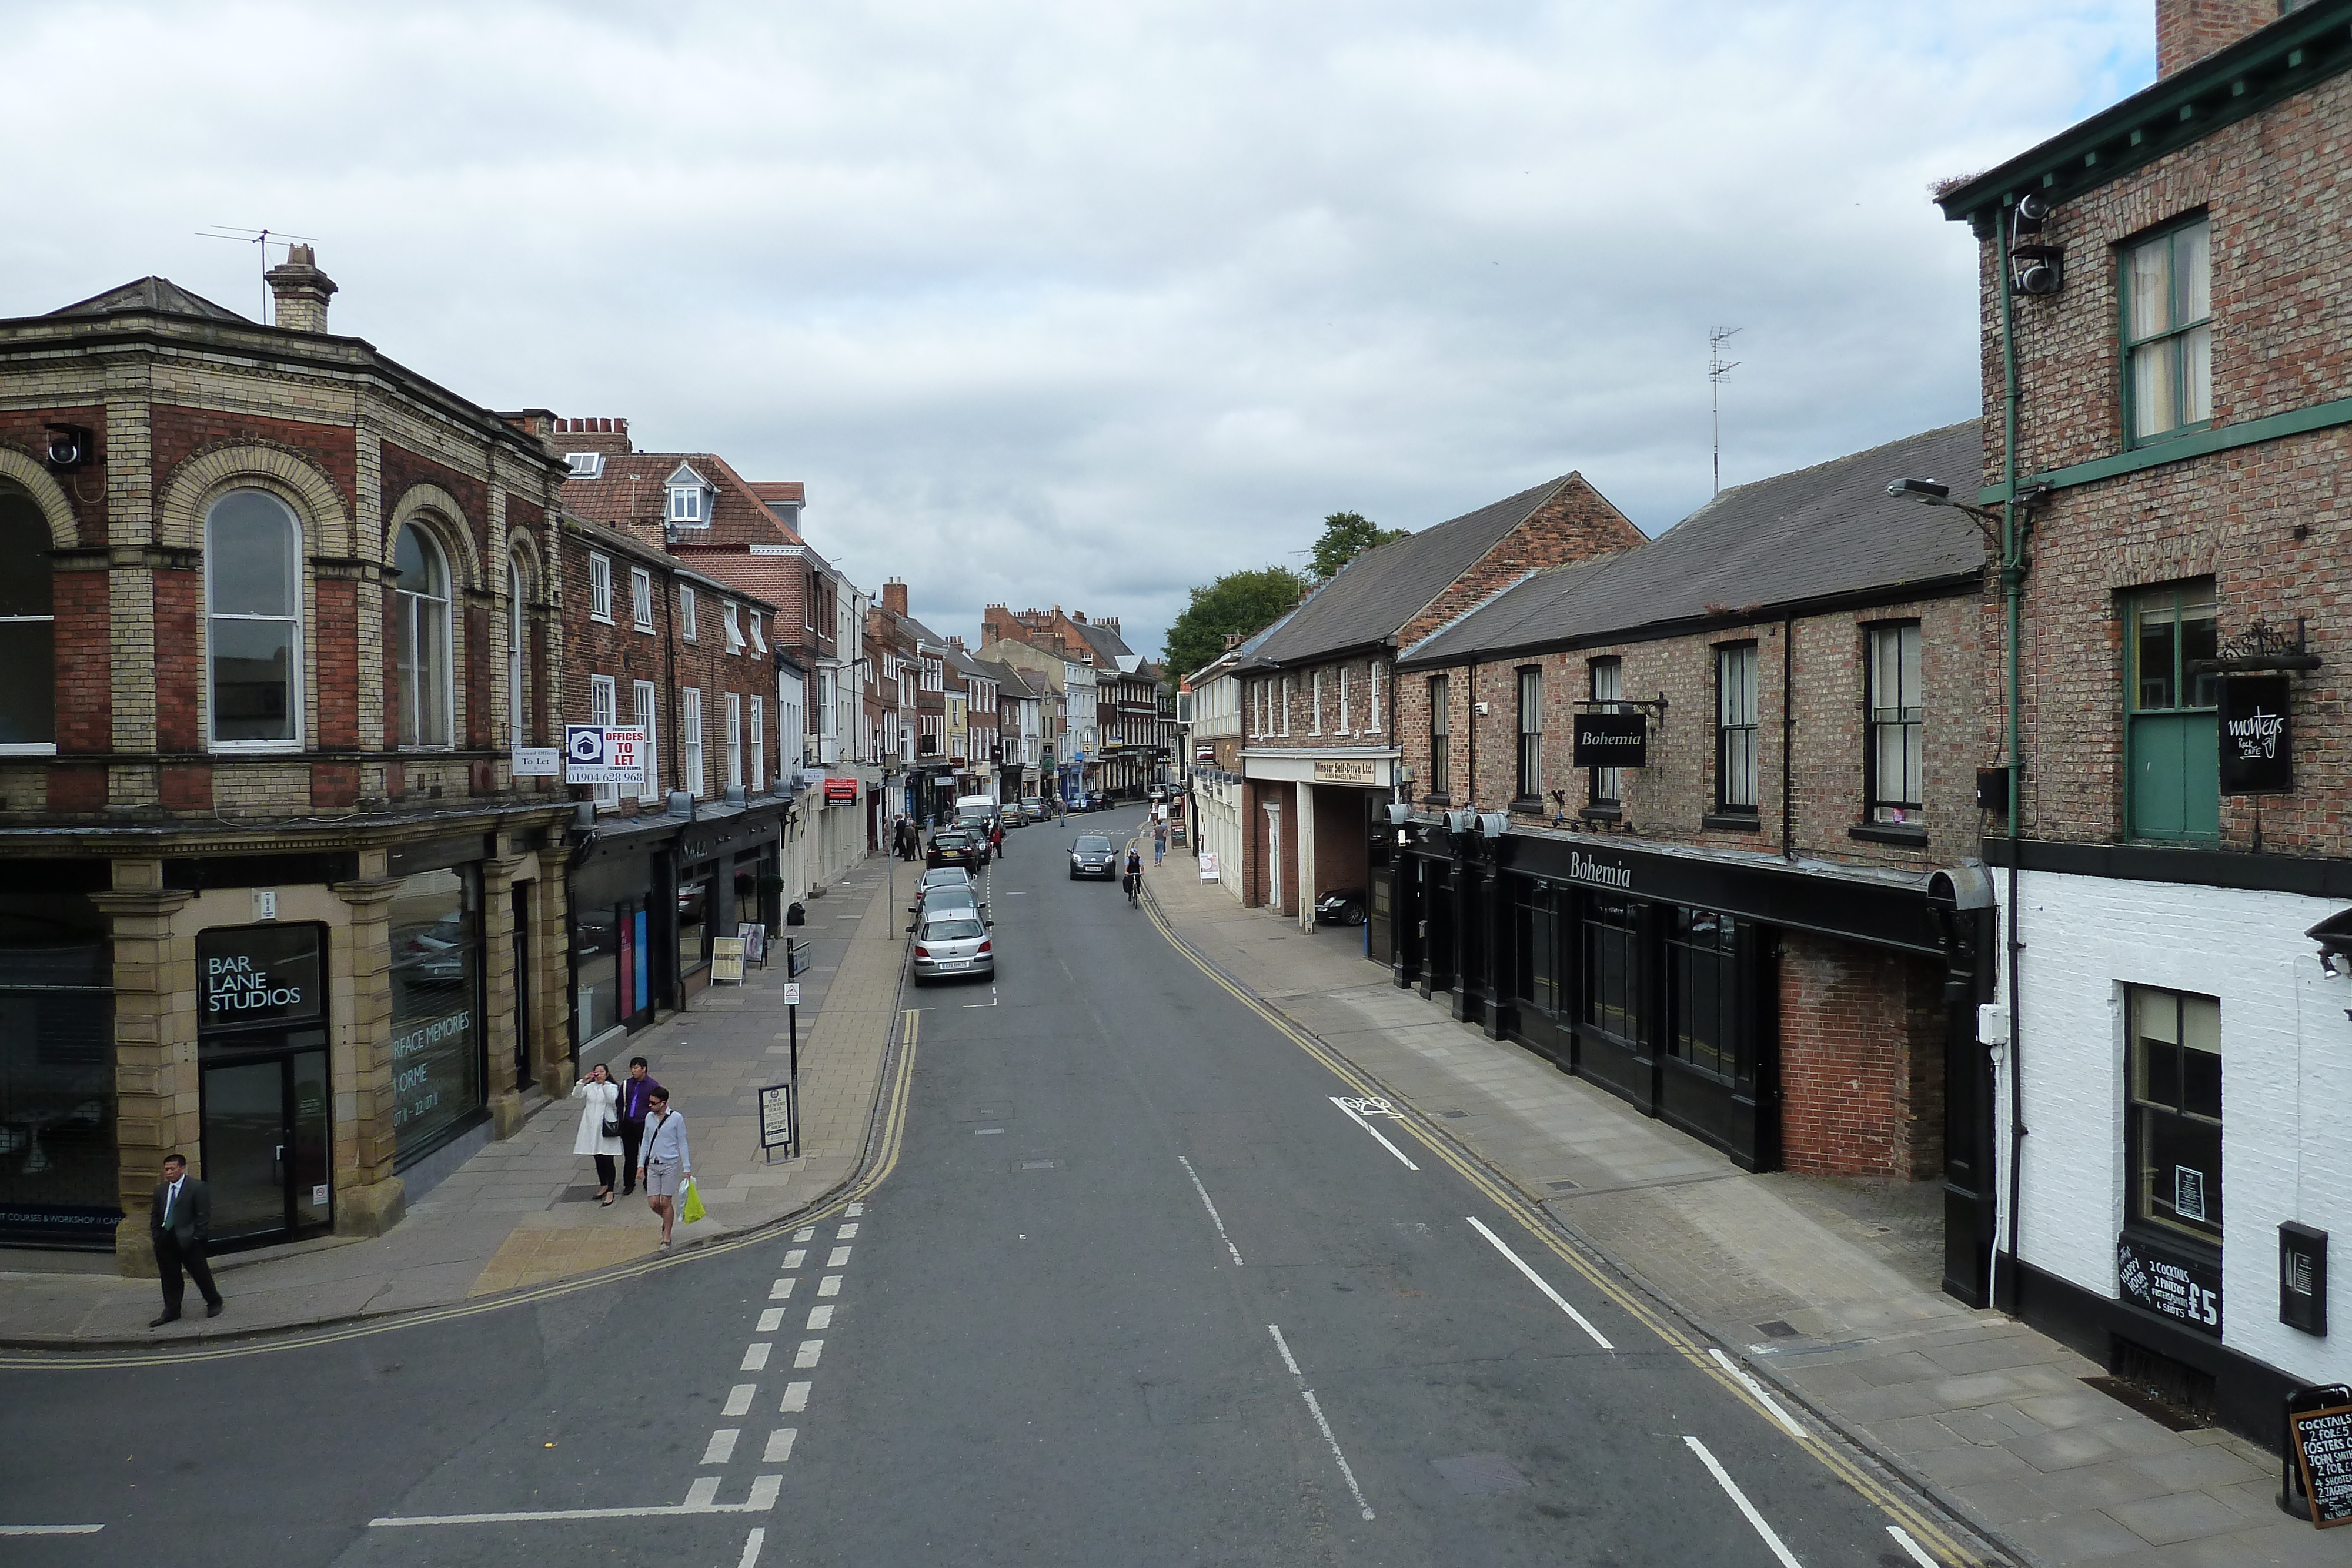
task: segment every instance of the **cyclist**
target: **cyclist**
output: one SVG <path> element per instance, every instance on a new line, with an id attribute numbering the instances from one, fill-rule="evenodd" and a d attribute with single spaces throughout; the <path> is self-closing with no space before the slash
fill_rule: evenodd
<path id="1" fill-rule="evenodd" d="M 1130 844 L 1127 856 L 1124 878 L 1124 886 L 1130 904 L 1137 904 L 1142 879 L 1142 872 L 1139 849 Z"/>

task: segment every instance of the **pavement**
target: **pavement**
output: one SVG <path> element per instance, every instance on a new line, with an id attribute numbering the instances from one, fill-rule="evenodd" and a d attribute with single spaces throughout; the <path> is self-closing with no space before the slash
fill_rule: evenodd
<path id="1" fill-rule="evenodd" d="M 1170 929 L 1220 971 L 1379 1083 L 1551 1214 L 1570 1235 L 1992 1541 L 2035 1565 L 2127 1562 L 2137 1568 L 2347 1563 L 2352 1548 L 2276 1508 L 2279 1463 L 2266 1449 L 2218 1428 L 2174 1431 L 2087 1384 L 2105 1370 L 1998 1311 L 1970 1309 L 1941 1291 L 1939 1185 L 1752 1173 L 1523 1048 L 1454 1020 L 1364 958 L 1362 928 L 1299 929 L 1293 919 L 1240 908 L 1218 883 L 1200 882 L 1190 856 L 1173 855 L 1146 881 Z"/>
<path id="2" fill-rule="evenodd" d="M 160 1305 L 156 1282 L 93 1272 L 21 1271 L 29 1256 L 0 1252 L 0 1344 L 58 1349 L 210 1340 L 410 1312 L 588 1274 L 651 1254 L 660 1226 L 641 1194 L 599 1205 L 593 1161 L 572 1153 L 583 1102 L 568 1097 L 539 1103 L 514 1137 L 490 1144 L 409 1205 L 404 1220 L 383 1238 L 329 1238 L 213 1259 L 227 1309 L 215 1320 L 195 1310 L 163 1330 L 147 1327 Z M 708 986 L 688 1007 L 583 1058 L 610 1061 L 617 1077 L 631 1056 L 644 1055 L 687 1119 L 696 1176 L 710 1218 L 676 1229 L 677 1246 L 689 1249 L 783 1219 L 813 1206 L 853 1177 L 863 1156 L 896 1011 L 905 941 L 891 887 L 894 863 L 899 895 L 912 889 L 914 867 L 874 856 L 807 903 L 808 925 L 784 932 L 814 950 L 800 982 L 801 1156 L 771 1159 L 759 1145 L 756 1090 L 787 1077 L 786 967 L 781 940 L 767 968 L 748 970 L 744 984 Z"/>

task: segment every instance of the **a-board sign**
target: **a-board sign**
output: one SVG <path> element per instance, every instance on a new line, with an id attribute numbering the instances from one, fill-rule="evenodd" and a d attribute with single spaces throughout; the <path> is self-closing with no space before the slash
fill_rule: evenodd
<path id="1" fill-rule="evenodd" d="M 791 1146 L 794 1140 L 794 1100 L 793 1085 L 788 1082 L 761 1088 L 758 1092 L 761 1140 L 763 1150 Z"/>
<path id="2" fill-rule="evenodd" d="M 1572 766 L 1582 768 L 1602 767 L 1638 768 L 1646 767 L 1646 718 L 1643 713 L 1595 711 L 1578 711 L 1573 717 Z"/>
<path id="3" fill-rule="evenodd" d="M 747 965 L 764 968 L 767 962 L 767 926 L 763 922 L 739 922 L 738 936 L 744 943 L 744 960 Z"/>
<path id="4" fill-rule="evenodd" d="M 1218 858 L 1214 852 L 1204 852 L 1199 858 L 1199 878 L 1204 882 L 1212 882 L 1219 880 Z"/>
<path id="5" fill-rule="evenodd" d="M 714 983 L 742 983 L 744 970 L 745 941 L 742 937 L 719 937 L 713 939 L 710 979 Z"/>
<path id="6" fill-rule="evenodd" d="M 2352 1523 L 2352 1405 L 2337 1405 L 2315 1410 L 2295 1413 L 2289 1417 L 2294 1458 L 2311 1504 L 2313 1522 L 2320 1529 Z"/>

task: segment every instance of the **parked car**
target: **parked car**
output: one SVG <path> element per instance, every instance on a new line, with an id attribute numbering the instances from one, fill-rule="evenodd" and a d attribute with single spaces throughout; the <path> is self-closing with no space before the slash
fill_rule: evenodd
<path id="1" fill-rule="evenodd" d="M 975 869 L 986 863 L 986 845 L 970 833 L 958 830 L 942 829 L 932 833 L 926 853 L 926 867 L 960 866 Z"/>
<path id="2" fill-rule="evenodd" d="M 992 977 L 994 970 L 993 946 L 987 927 L 973 913 L 947 912 L 925 919 L 919 924 L 912 951 L 913 977 L 918 984 L 937 978 L 962 976 Z"/>
<path id="3" fill-rule="evenodd" d="M 1024 797 L 1020 802 L 1020 808 L 1025 820 L 1031 823 L 1044 821 L 1048 814 L 1047 804 L 1042 797 Z"/>
<path id="4" fill-rule="evenodd" d="M 1361 925 L 1366 922 L 1364 890 L 1351 888 L 1329 890 L 1316 901 L 1314 917 L 1318 925 Z"/>
<path id="5" fill-rule="evenodd" d="M 980 902 L 975 890 L 970 885 L 949 884 L 928 890 L 919 897 L 914 910 L 915 923 L 910 931 L 926 921 L 946 913 L 963 911 L 986 923 L 985 905 Z"/>
<path id="6" fill-rule="evenodd" d="M 1007 803 L 1000 809 L 999 819 L 1003 826 L 1007 829 L 1016 829 L 1025 826 L 1028 821 L 1022 808 L 1016 803 Z"/>
<path id="7" fill-rule="evenodd" d="M 1069 875 L 1074 880 L 1086 876 L 1096 876 L 1107 881 L 1116 881 L 1119 873 L 1117 849 L 1109 836 L 1097 831 L 1078 834 L 1071 846 Z"/>
<path id="8" fill-rule="evenodd" d="M 919 894 L 938 886 L 955 885 L 971 886 L 975 880 L 970 868 L 961 865 L 943 865 L 925 869 L 919 885 Z"/>

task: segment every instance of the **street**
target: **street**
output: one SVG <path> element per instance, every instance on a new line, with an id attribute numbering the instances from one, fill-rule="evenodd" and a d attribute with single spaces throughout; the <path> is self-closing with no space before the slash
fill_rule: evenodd
<path id="1" fill-rule="evenodd" d="M 864 1199 L 811 1223 L 548 1299 L 287 1348 L 243 1344 L 163 1364 L 7 1372 L 0 1408 L 0 1526 L 102 1526 L 9 1540 L 11 1564 L 489 1563 L 583 1555 L 692 1563 L 1894 1563 L 1946 1561 L 1911 1502 L 1855 1490 L 1859 1461 L 1822 1434 L 1801 1441 L 1685 1332 L 1532 1230 L 1499 1184 L 1443 1153 L 1193 963 L 1111 883 L 1066 880 L 1063 850 L 1080 827 L 1135 832 L 1132 810 L 1013 831 L 986 883 L 1000 965 L 995 980 L 908 989 L 912 1082 L 897 1162 Z M 1191 874 L 1176 854 L 1155 876 Z"/>

